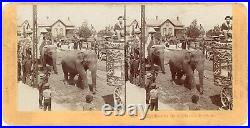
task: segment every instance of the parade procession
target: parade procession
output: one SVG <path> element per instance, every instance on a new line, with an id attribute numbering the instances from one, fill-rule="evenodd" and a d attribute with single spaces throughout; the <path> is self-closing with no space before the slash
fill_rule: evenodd
<path id="1" fill-rule="evenodd" d="M 84 11 L 81 12 L 80 6 L 76 6 L 80 12 L 76 11 L 75 16 L 71 14 L 54 12 L 50 14 L 46 13 L 50 7 L 38 4 L 22 7 L 31 9 L 29 18 L 19 15 L 20 22 L 17 27 L 17 58 L 18 72 L 17 76 L 18 80 L 18 108 L 22 111 L 28 111 L 32 110 L 43 111 L 100 111 L 105 103 L 114 107 L 120 104 L 125 106 L 131 104 L 145 104 L 149 105 L 149 110 L 153 111 L 170 110 L 233 110 L 232 84 L 232 14 L 226 12 L 217 17 L 214 24 L 203 23 L 204 20 L 199 20 L 198 14 L 189 19 L 183 13 L 183 16 L 173 12 L 170 16 L 162 12 L 158 15 L 150 5 L 143 5 L 132 7 L 137 9 L 138 14 L 132 14 L 130 5 L 125 5 L 109 8 L 103 6 L 103 16 L 98 17 L 93 11 L 95 18 L 87 20 L 82 20 L 88 18 Z M 90 6 L 85 10 L 97 11 Z M 83 15 L 81 21 L 74 17 L 79 16 Z M 59 6 L 61 11 L 64 6 Z M 115 13 L 108 14 L 109 11 Z"/>

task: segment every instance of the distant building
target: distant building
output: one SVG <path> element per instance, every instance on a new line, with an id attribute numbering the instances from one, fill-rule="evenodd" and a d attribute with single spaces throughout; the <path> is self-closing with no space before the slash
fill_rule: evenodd
<path id="1" fill-rule="evenodd" d="M 22 23 L 19 23 L 21 24 L 17 26 L 17 36 L 26 36 L 27 33 L 31 33 L 32 31 L 30 22 L 27 20 L 23 21 Z"/>
<path id="2" fill-rule="evenodd" d="M 158 19 L 157 15 L 155 19 L 152 19 L 146 20 L 146 30 L 147 30 L 151 27 L 155 29 L 156 32 L 160 32 L 162 36 L 167 36 L 165 35 L 174 36 L 180 37 L 179 36 L 183 35 L 184 31 L 184 26 L 181 22 L 178 16 L 176 19 L 170 19 L 162 20 Z"/>
<path id="3" fill-rule="evenodd" d="M 167 35 L 172 36 L 176 36 L 178 37 L 184 34 L 184 26 L 181 22 L 178 16 L 176 19 L 168 19 L 162 20 L 158 18 L 158 16 L 157 15 L 155 19 L 146 19 L 146 34 L 148 34 L 148 30 L 150 30 L 150 28 L 153 28 L 156 32 L 160 32 L 161 36 L 165 36 Z M 134 29 L 139 27 L 139 29 L 141 25 L 140 20 L 133 20 L 128 23 L 127 27 L 132 33 L 133 29 Z"/>
<path id="4" fill-rule="evenodd" d="M 45 31 L 50 32 L 53 37 L 61 36 L 66 37 L 72 37 L 74 34 L 75 27 L 72 23 L 69 17 L 65 20 L 66 19 L 59 19 L 53 20 L 55 19 L 51 19 L 48 17 L 45 18 L 47 19 L 38 19 L 38 33 L 37 31 L 38 36 L 42 34 L 41 33 Z M 18 26 L 17 34 L 21 37 L 24 31 L 27 33 L 28 32 L 32 32 L 32 28 L 31 27 L 32 22 L 30 22 L 27 20 L 24 21 L 24 22 L 19 25 Z"/>
<path id="5" fill-rule="evenodd" d="M 48 32 L 51 32 L 52 36 L 55 37 L 59 36 L 68 37 L 72 37 L 74 35 L 74 31 L 75 27 L 72 23 L 69 17 L 65 20 L 66 19 L 61 19 L 53 20 L 48 17 L 47 16 L 45 20 L 38 20 L 41 22 L 38 22 L 38 34 L 41 34 L 40 31 L 45 28 Z"/>

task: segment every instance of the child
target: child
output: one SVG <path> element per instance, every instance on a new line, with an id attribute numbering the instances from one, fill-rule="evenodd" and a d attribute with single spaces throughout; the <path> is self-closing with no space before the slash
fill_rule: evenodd
<path id="1" fill-rule="evenodd" d="M 43 107 L 42 100 L 43 102 L 43 86 L 48 82 L 46 78 L 45 79 L 45 74 L 41 73 L 43 74 L 39 74 L 39 78 L 40 78 L 38 82 L 39 97 L 39 108 L 42 109 Z"/>
<path id="2" fill-rule="evenodd" d="M 158 111 L 158 95 L 159 95 L 158 91 L 156 87 L 156 83 L 152 83 L 151 85 L 150 96 L 150 109 L 152 112 L 155 108 L 155 111 Z"/>
<path id="3" fill-rule="evenodd" d="M 148 73 L 146 76 L 145 84 L 146 96 L 146 104 L 149 104 L 149 100 L 150 96 L 149 98 L 150 93 L 149 95 L 150 91 L 150 87 L 151 85 L 154 81 L 154 79 L 152 73 Z"/>
<path id="4" fill-rule="evenodd" d="M 195 95 L 194 94 L 191 98 L 192 102 L 193 103 L 189 104 L 189 110 L 201 110 L 201 107 L 198 102 L 199 100 L 199 96 Z"/>
<path id="5" fill-rule="evenodd" d="M 44 84 L 43 99 L 44 100 L 43 103 L 44 111 L 46 111 L 48 107 L 48 111 L 51 111 L 51 92 L 49 83 L 45 83 L 47 84 Z"/>
<path id="6" fill-rule="evenodd" d="M 84 101 L 83 106 L 83 111 L 91 111 L 96 110 L 95 106 L 92 102 L 93 100 L 93 96 L 91 95 L 86 95 L 86 98 L 85 96 L 86 104 Z"/>

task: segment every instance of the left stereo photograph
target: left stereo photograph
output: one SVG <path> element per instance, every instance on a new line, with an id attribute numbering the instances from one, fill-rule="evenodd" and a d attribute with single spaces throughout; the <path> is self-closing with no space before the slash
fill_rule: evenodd
<path id="1" fill-rule="evenodd" d="M 28 4 L 21 4 L 16 6 L 17 14 L 17 77 L 18 81 L 17 96 L 17 107 L 18 111 L 101 111 L 104 103 L 114 107 L 114 104 L 125 105 L 125 99 L 124 46 L 124 37 L 116 33 L 123 33 L 124 26 L 117 23 L 124 23 L 124 9 L 122 5 L 116 5 L 118 6 L 87 4 L 80 5 L 60 4 L 40 4 L 36 5 Z M 108 22 L 99 22 L 104 19 L 110 20 Z M 95 10 L 93 14 L 88 12 Z M 114 27 L 118 28 L 114 31 Z"/>

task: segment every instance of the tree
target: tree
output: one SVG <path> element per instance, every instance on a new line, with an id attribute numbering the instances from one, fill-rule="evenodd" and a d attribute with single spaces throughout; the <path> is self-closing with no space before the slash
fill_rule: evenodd
<path id="1" fill-rule="evenodd" d="M 198 25 L 197 24 L 197 20 L 196 19 L 192 21 L 189 27 L 186 28 L 186 34 L 188 37 L 195 38 L 199 37 L 202 32 L 201 31 Z"/>
<path id="2" fill-rule="evenodd" d="M 209 37 L 214 36 L 219 36 L 221 34 L 220 27 L 219 25 L 215 26 L 214 27 L 214 28 L 209 30 L 206 34 L 206 36 L 211 36 Z"/>
<path id="3" fill-rule="evenodd" d="M 107 27 L 105 29 L 101 30 L 96 34 L 101 37 L 106 36 L 112 36 L 113 34 L 111 30 L 113 28 Z"/>
<path id="4" fill-rule="evenodd" d="M 79 36 L 79 37 L 84 38 L 86 39 L 92 35 L 92 32 L 90 28 L 86 25 L 82 25 L 79 29 L 77 33 Z"/>

